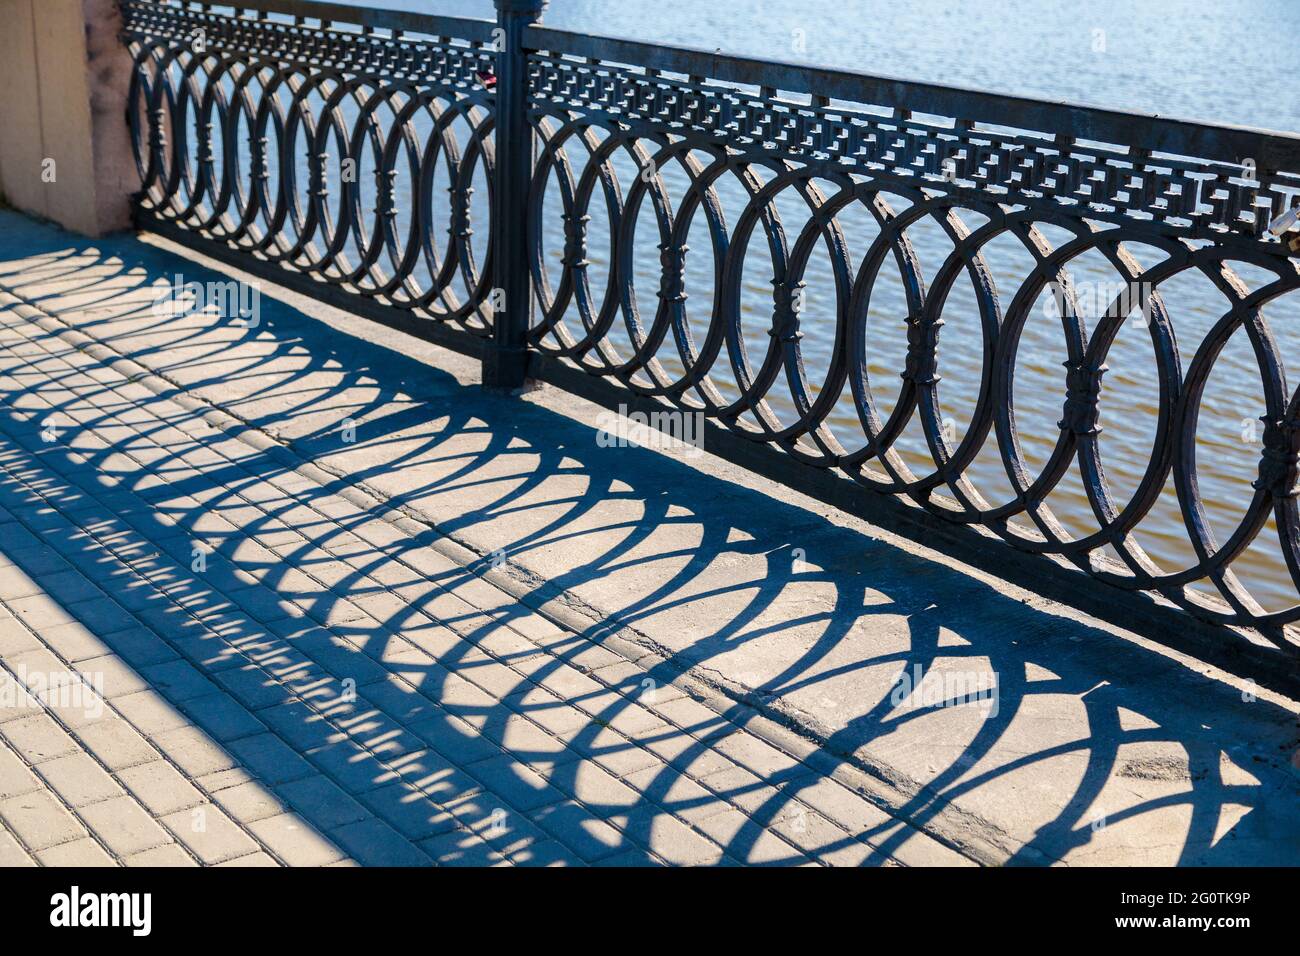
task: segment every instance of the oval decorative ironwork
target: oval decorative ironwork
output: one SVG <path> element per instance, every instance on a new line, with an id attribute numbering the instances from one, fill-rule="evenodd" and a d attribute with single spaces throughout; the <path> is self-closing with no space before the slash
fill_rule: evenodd
<path id="1" fill-rule="evenodd" d="M 476 252 L 474 220 L 492 203 L 495 84 L 492 23 L 402 15 L 410 30 L 375 27 L 376 12 L 330 5 L 348 24 L 304 15 L 314 5 L 287 0 L 222 15 L 204 6 L 125 0 L 126 36 L 136 60 L 131 113 L 146 221 L 169 222 L 244 254 L 310 275 L 359 297 L 485 336 L 491 334 L 493 271 L 528 269 L 534 298 L 530 348 L 629 393 L 708 418 L 724 429 L 958 524 L 983 527 L 1011 547 L 1067 562 L 1112 587 L 1155 592 L 1206 621 L 1251 626 L 1284 645 L 1282 626 L 1300 619 L 1300 602 L 1265 608 L 1232 567 L 1272 523 L 1278 564 L 1300 590 L 1300 393 L 1289 384 L 1265 307 L 1300 289 L 1300 243 L 1269 228 L 1300 201 L 1300 136 L 1169 121 L 527 27 L 527 102 L 535 143 L 527 208 L 509 212 L 528 235 L 529 261 L 499 264 Z M 1207 513 L 1197 432 L 1208 382 L 1229 342 L 1245 340 L 1258 371 L 1264 414 L 1256 480 L 1241 483 L 1240 517 L 1225 535 Z M 1127 495 L 1111 487 L 1103 454 L 1109 356 L 1135 310 L 1152 353 L 1145 374 L 1157 394 L 1149 453 Z M 1030 455 L 1016 400 L 1027 325 L 1045 295 L 1056 301 L 1065 357 L 1052 387 L 1056 427 Z M 975 330 L 977 381 L 960 438 L 949 429 L 940 346 L 954 311 Z M 1218 291 L 1224 304 L 1188 353 L 1165 292 L 1190 275 Z M 903 358 L 891 381 L 872 368 L 883 343 L 868 314 L 896 273 L 904 314 Z M 1171 486 L 1191 558 L 1172 566 L 1140 542 L 1144 521 Z M 1118 280 L 1113 301 L 1093 319 L 1080 307 L 1070 268 L 1087 257 L 1107 264 Z M 810 369 L 805 301 L 814 291 L 814 259 L 834 315 L 815 329 L 830 349 L 821 369 Z M 1091 525 L 1070 530 L 1050 503 L 1069 473 L 1078 475 Z M 770 318 L 761 341 L 753 335 L 754 257 L 770 265 Z M 1010 283 L 995 281 L 994 250 L 1010 243 L 1029 266 Z M 343 158 L 366 164 L 377 185 L 368 193 L 335 168 Z M 981 454 L 1001 460 L 998 488 L 973 475 Z M 900 437 L 919 426 L 924 454 L 902 454 Z M 713 291 L 701 297 L 689 265 L 702 260 Z M 446 241 L 435 241 L 435 208 L 444 210 Z M 651 236 L 653 264 L 636 252 Z M 947 245 L 917 243 L 924 230 Z M 870 223 L 865 243 L 851 223 Z"/>
<path id="2" fill-rule="evenodd" d="M 464 20 L 454 25 L 477 34 L 470 40 L 403 36 L 402 31 L 339 24 L 258 10 L 251 16 L 223 15 L 203 6 L 128 0 L 123 4 L 127 40 L 135 61 L 129 112 L 142 188 L 138 205 L 152 217 L 347 291 L 486 337 L 492 332 L 487 264 L 473 240 L 475 180 L 490 194 L 493 171 L 492 127 L 495 103 L 487 83 L 494 62 L 489 25 Z M 446 243 L 438 243 L 434 213 L 444 210 Z M 400 196 L 397 180 L 404 170 L 410 181 Z M 397 228 L 401 208 L 408 209 L 406 229 Z M 198 133 L 197 156 L 189 141 L 191 127 Z M 487 206 L 481 202 L 478 217 L 487 229 Z M 247 136 L 247 153 L 240 149 L 240 130 Z"/>

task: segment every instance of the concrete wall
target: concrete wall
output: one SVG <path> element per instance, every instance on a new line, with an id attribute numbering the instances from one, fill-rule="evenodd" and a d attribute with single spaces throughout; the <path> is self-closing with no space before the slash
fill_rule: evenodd
<path id="1" fill-rule="evenodd" d="M 129 196 L 138 186 L 125 119 L 131 60 L 119 41 L 120 17 L 114 0 L 0 0 L 0 193 L 10 205 L 57 222 L 79 233 L 94 236 L 129 227 Z"/>

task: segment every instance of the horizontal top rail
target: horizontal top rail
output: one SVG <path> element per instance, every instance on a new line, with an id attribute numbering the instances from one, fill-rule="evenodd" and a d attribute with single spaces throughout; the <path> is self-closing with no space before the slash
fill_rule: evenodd
<path id="1" fill-rule="evenodd" d="M 314 0 L 241 0 L 237 3 L 193 3 L 188 0 L 152 0 L 157 6 L 171 6 L 178 9 L 193 10 L 196 6 L 213 13 L 236 12 L 251 12 L 280 15 L 338 24 L 349 24 L 377 29 L 401 31 L 436 36 L 451 36 L 472 41 L 492 42 L 496 25 L 494 20 L 437 15 L 418 12 L 375 8 Z"/>
<path id="2" fill-rule="evenodd" d="M 1091 141 L 1136 146 L 1153 151 L 1240 164 L 1248 157 L 1264 170 L 1300 172 L 1300 133 L 1287 133 L 1233 125 L 1187 120 L 868 74 L 850 70 L 813 66 L 692 48 L 578 33 L 538 25 L 529 28 L 524 39 L 530 48 L 736 83 L 865 103 L 915 113 L 925 113 L 1051 133 Z"/>
<path id="3" fill-rule="evenodd" d="M 911 113 L 924 113 L 1055 134 L 1081 140 L 1136 146 L 1150 151 L 1239 164 L 1249 158 L 1262 170 L 1300 173 L 1300 134 L 1117 110 L 1103 107 L 979 90 L 836 68 L 819 67 L 692 47 L 639 41 L 533 25 L 526 30 L 525 43 L 532 49 L 640 66 L 644 68 L 868 104 Z M 493 41 L 496 21 L 360 6 L 316 0 L 242 0 L 238 3 L 194 3 L 187 0 L 152 0 L 158 5 L 190 10 L 254 12 L 485 42 Z"/>

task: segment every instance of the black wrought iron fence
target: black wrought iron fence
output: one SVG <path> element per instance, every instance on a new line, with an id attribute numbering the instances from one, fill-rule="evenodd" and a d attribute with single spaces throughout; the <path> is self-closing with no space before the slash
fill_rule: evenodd
<path id="1" fill-rule="evenodd" d="M 1295 646 L 1281 626 L 1300 618 L 1300 514 L 1300 397 L 1287 382 L 1279 337 L 1263 310 L 1281 302 L 1300 323 L 1300 229 L 1300 136 L 1151 117 L 546 29 L 537 1 L 499 0 L 495 23 L 292 0 L 248 0 L 236 6 L 167 0 L 123 0 L 125 38 L 136 60 L 131 117 L 141 178 L 139 223 L 308 293 L 483 358 L 485 381 L 509 387 L 538 376 L 605 402 L 703 415 L 724 436 L 723 455 L 749 444 L 781 450 L 790 482 L 828 471 L 957 525 L 979 526 L 1019 550 L 1066 562 L 1113 587 L 1157 592 L 1203 620 L 1254 627 L 1281 646 Z M 1252 372 L 1261 427 L 1247 476 L 1220 475 L 1207 495 L 1206 387 L 1230 343 Z M 1103 448 L 1100 423 L 1123 422 L 1134 409 L 1107 406 L 1102 373 L 1135 327 L 1147 358 L 1135 374 L 1153 393 L 1143 447 Z M 1045 301 L 1061 334 L 1059 372 L 1026 373 L 1023 348 Z M 956 343 L 973 377 L 967 390 L 941 400 L 940 329 L 958 320 L 970 327 Z M 1198 322 L 1175 319 L 1165 292 L 1193 274 L 1219 298 Z M 1072 268 L 1085 259 L 1113 272 L 1100 306 L 1087 315 Z M 890 345 L 871 316 L 889 285 L 897 299 L 897 340 Z M 1029 401 L 1056 411 L 1031 442 L 1021 422 Z M 1262 591 L 1241 579 L 1237 562 L 1268 579 Z M 1072 482 L 1076 511 L 1065 521 L 1057 506 Z"/>

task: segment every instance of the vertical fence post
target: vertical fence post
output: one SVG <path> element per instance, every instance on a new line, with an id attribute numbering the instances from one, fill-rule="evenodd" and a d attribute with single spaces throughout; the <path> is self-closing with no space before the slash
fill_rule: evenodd
<path id="1" fill-rule="evenodd" d="M 483 358 L 482 375 L 483 385 L 514 390 L 524 384 L 527 367 L 527 337 L 531 312 L 531 295 L 527 258 L 526 210 L 533 160 L 531 129 L 527 117 L 527 64 L 523 41 L 525 27 L 540 20 L 548 0 L 495 0 L 498 17 L 497 47 L 494 193 L 491 211 L 493 339 Z"/>

